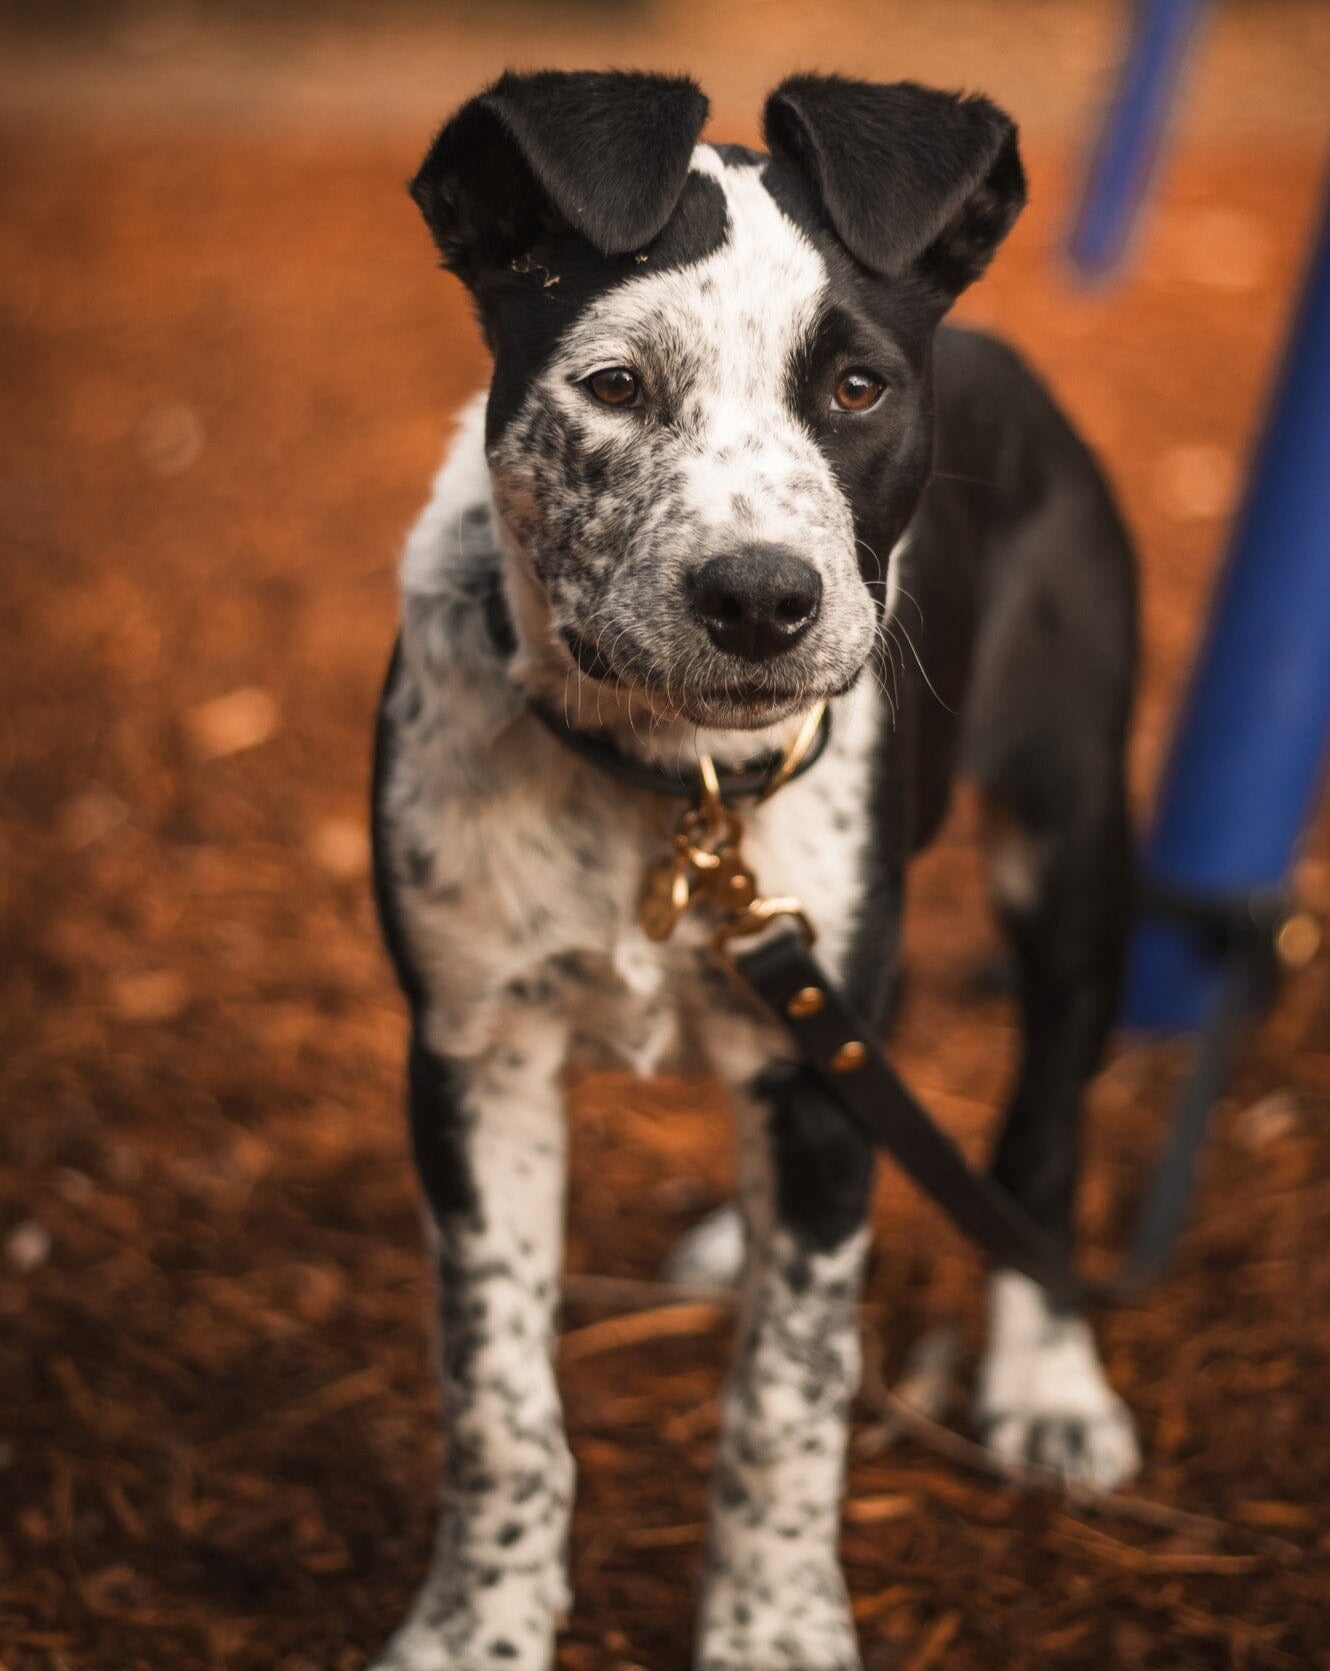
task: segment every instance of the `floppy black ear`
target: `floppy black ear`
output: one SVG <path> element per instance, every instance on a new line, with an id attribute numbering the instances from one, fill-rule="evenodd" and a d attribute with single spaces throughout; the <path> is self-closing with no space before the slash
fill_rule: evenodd
<path id="1" fill-rule="evenodd" d="M 508 73 L 461 108 L 441 130 L 410 187 L 448 267 L 472 284 L 487 266 L 504 262 L 528 248 L 542 232 L 571 227 L 607 256 L 638 249 L 661 231 L 680 197 L 694 145 L 708 110 L 708 102 L 692 79 L 645 73 L 546 71 L 527 75 Z"/>
<path id="2" fill-rule="evenodd" d="M 801 76 L 788 79 L 771 94 L 765 107 L 764 130 L 769 149 L 794 161 L 813 180 L 835 233 L 858 260 L 880 274 L 898 278 L 913 269 L 948 301 L 980 275 L 1025 202 L 1025 184 L 1014 121 L 986 99 L 944 93 L 908 82 L 878 85 L 836 77 Z"/>

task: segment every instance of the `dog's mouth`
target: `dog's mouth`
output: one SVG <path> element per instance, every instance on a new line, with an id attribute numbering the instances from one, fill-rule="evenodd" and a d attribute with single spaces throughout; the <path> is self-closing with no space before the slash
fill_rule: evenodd
<path id="1" fill-rule="evenodd" d="M 810 708 L 813 702 L 841 694 L 854 682 L 857 672 L 831 689 L 813 689 L 804 681 L 774 679 L 771 673 L 747 678 L 720 671 L 714 678 L 690 678 L 682 683 L 651 663 L 634 647 L 630 658 L 612 659 L 600 646 L 570 628 L 563 633 L 568 650 L 579 671 L 590 680 L 627 694 L 642 696 L 661 719 L 683 719 L 694 723 L 754 730 Z"/>

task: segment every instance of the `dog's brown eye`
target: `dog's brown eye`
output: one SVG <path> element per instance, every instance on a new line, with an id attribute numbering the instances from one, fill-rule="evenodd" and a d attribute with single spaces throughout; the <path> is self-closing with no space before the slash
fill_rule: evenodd
<path id="1" fill-rule="evenodd" d="M 850 412 L 864 412 L 875 406 L 882 394 L 885 386 L 881 379 L 866 371 L 852 370 L 842 374 L 836 385 L 834 393 L 835 404 L 839 409 Z"/>
<path id="2" fill-rule="evenodd" d="M 614 367 L 596 372 L 586 380 L 588 386 L 597 399 L 606 405 L 614 407 L 627 407 L 636 404 L 640 393 L 640 385 L 636 374 L 626 367 Z"/>

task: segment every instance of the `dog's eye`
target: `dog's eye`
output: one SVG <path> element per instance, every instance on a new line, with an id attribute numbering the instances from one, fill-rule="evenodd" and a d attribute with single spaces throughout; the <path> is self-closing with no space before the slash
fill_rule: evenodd
<path id="1" fill-rule="evenodd" d="M 599 401 L 608 406 L 621 408 L 636 405 L 640 395 L 640 384 L 637 376 L 630 368 L 619 366 L 598 371 L 585 380 L 586 385 Z"/>
<path id="2" fill-rule="evenodd" d="M 834 393 L 834 403 L 838 409 L 850 412 L 864 412 L 876 405 L 885 389 L 883 381 L 872 373 L 861 370 L 851 370 L 842 374 L 837 382 Z"/>

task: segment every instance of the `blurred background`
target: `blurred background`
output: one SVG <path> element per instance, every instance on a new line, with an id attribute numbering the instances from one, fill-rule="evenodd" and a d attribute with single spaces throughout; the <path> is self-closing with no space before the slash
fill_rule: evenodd
<path id="1" fill-rule="evenodd" d="M 1330 8 L 1315 0 L 1229 0 L 1209 8 L 1132 265 L 1118 286 L 1078 288 L 1061 253 L 1077 185 L 1130 17 L 1121 0 L 655 0 L 103 5 L 9 0 L 0 15 L 0 1359 L 0 1663 L 5 1670 L 357 1671 L 400 1614 L 427 1556 L 437 1446 L 426 1321 L 429 1293 L 400 1107 L 403 1022 L 369 910 L 365 807 L 371 714 L 393 630 L 395 558 L 459 402 L 484 381 L 485 361 L 459 285 L 441 273 L 403 187 L 442 116 L 504 66 L 659 66 L 693 71 L 713 99 L 712 135 L 751 141 L 765 90 L 801 66 L 988 91 L 1021 121 L 1031 182 L 1030 210 L 961 315 L 1012 337 L 1052 383 L 1108 466 L 1143 552 L 1146 674 L 1133 760 L 1138 806 L 1148 806 L 1314 220 L 1330 139 Z M 1206 1162 L 1199 1212 L 1169 1280 L 1104 1327 L 1109 1371 L 1140 1417 L 1148 1463 L 1136 1501 L 1111 1516 L 1007 1488 L 918 1432 L 876 1445 L 874 1391 L 940 1317 L 958 1323 L 963 1373 L 931 1394 L 938 1415 L 964 1425 L 963 1385 L 977 1338 L 979 1264 L 930 1208 L 885 1176 L 865 1321 L 870 1372 L 845 1547 L 870 1668 L 1330 1667 L 1330 974 L 1322 954 L 1245 1049 Z M 577 1608 L 560 1656 L 565 1671 L 684 1665 L 717 1384 L 729 1349 L 724 1308 L 675 1308 L 629 1334 L 608 1324 L 595 1276 L 648 1279 L 677 1235 L 728 1191 L 727 1130 L 712 1087 L 596 1078 L 577 1086 L 564 1386 L 583 1486 L 573 1542 Z M 963 801 L 912 898 L 899 1064 L 975 1155 L 982 1154 L 1013 1051 L 1010 1009 L 989 985 L 974 819 Z M 1125 1040 L 1096 1091 L 1083 1225 L 1091 1258 L 1116 1246 L 1184 1060 L 1176 1048 Z M 1299 885 L 1312 907 L 1330 909 L 1330 838 L 1323 820 L 1308 840 Z"/>

